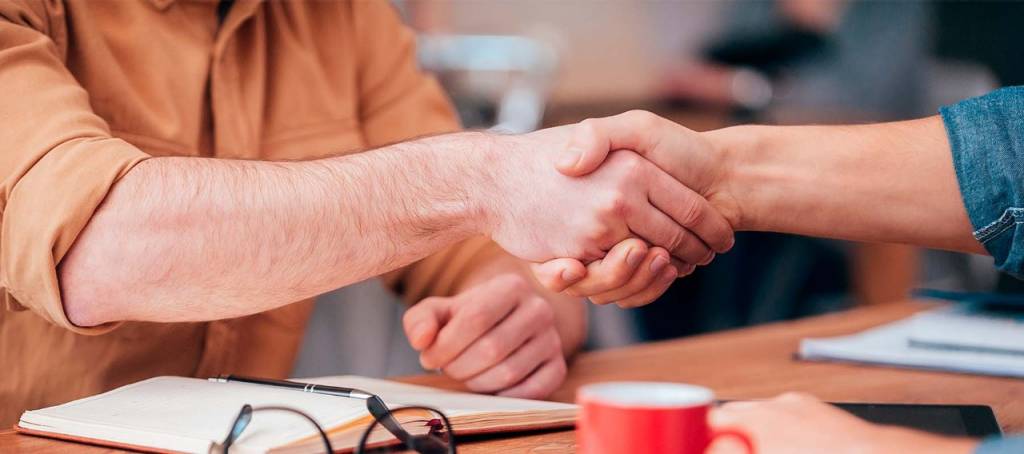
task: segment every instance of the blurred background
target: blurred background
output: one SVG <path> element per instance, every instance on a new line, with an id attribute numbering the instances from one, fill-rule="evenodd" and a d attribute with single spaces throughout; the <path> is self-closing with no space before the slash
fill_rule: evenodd
<path id="1" fill-rule="evenodd" d="M 1024 3 L 822 0 L 726 1 L 580 0 L 407 0 L 393 2 L 420 37 L 420 64 L 438 76 L 455 102 L 465 127 L 521 132 L 639 108 L 650 110 L 698 131 L 740 123 L 853 123 L 895 120 L 934 115 L 941 106 L 1003 86 L 1024 84 L 1024 58 L 1018 45 L 1024 41 Z M 992 270 L 991 259 L 894 245 L 852 243 L 764 233 L 740 233 L 734 250 L 676 284 L 656 302 L 643 308 L 591 307 L 589 349 L 599 349 L 812 315 L 860 305 L 884 304 L 906 298 L 914 287 L 954 290 L 1022 292 L 1021 284 Z M 422 372 L 401 331 L 402 304 L 376 281 L 368 281 L 320 297 L 294 376 L 352 374 L 387 376 Z"/>

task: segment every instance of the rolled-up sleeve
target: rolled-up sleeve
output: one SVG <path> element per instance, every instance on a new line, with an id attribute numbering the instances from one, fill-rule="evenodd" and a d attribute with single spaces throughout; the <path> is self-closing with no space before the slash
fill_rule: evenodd
<path id="1" fill-rule="evenodd" d="M 974 452 L 974 454 L 1017 454 L 1024 453 L 1024 437 L 1017 436 L 1003 438 L 997 437 L 987 438 L 981 442 Z"/>
<path id="2" fill-rule="evenodd" d="M 6 2 L 0 2 L 0 123 L 0 231 L 0 284 L 6 310 L 31 310 L 59 326 L 84 334 L 98 334 L 110 329 L 110 325 L 87 328 L 78 327 L 69 322 L 64 312 L 56 268 L 113 185 L 136 164 L 149 156 L 124 141 L 112 137 L 108 125 L 90 109 L 88 95 L 65 66 L 62 56 L 67 43 L 58 44 L 64 35 L 60 22 L 63 17 L 56 2 Z"/>
<path id="3" fill-rule="evenodd" d="M 394 8 L 387 2 L 352 2 L 353 14 L 361 53 L 359 62 L 360 80 L 360 112 L 363 135 L 370 147 L 412 139 L 419 136 L 457 131 L 460 127 L 453 108 L 436 80 L 418 68 L 416 56 L 415 34 L 402 23 Z M 507 253 L 496 244 L 485 237 L 475 237 L 449 247 L 439 252 L 384 276 L 385 282 L 402 294 L 407 302 L 415 302 L 428 296 L 448 296 L 457 290 L 465 278 L 480 265 Z"/>
<path id="4" fill-rule="evenodd" d="M 997 268 L 1020 279 L 1024 277 L 1024 87 L 1010 87 L 941 108 L 941 113 L 952 150 L 953 160 L 963 200 L 974 229 L 974 236 L 994 258 Z"/>

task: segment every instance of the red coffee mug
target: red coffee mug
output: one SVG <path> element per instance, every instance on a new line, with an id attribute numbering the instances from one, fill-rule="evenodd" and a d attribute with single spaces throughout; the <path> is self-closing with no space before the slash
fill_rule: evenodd
<path id="1" fill-rule="evenodd" d="M 706 388 L 686 384 L 653 382 L 607 382 L 581 387 L 577 393 L 577 403 L 582 407 L 576 430 L 579 454 L 644 454 L 648 453 L 703 454 L 713 440 L 722 436 L 732 436 L 739 440 L 750 454 L 755 452 L 747 434 L 733 430 L 711 430 L 707 420 L 708 413 L 714 401 L 713 392 Z"/>

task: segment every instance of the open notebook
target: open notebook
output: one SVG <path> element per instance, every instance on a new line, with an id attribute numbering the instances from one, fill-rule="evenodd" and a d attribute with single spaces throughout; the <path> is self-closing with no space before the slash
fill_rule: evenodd
<path id="1" fill-rule="evenodd" d="M 196 378 L 156 377 L 94 396 L 43 409 L 26 411 L 21 417 L 16 430 L 33 434 L 152 451 L 208 452 L 212 444 L 222 441 L 242 405 L 283 405 L 305 411 L 317 420 L 329 434 L 336 450 L 352 450 L 371 421 L 363 400 L 314 394 L 267 386 L 235 382 L 221 383 Z M 440 409 L 449 416 L 456 436 L 477 433 L 516 431 L 573 426 L 578 407 L 569 404 L 450 392 L 432 388 L 353 376 L 339 376 L 304 380 L 311 383 L 358 388 L 377 394 L 391 407 L 407 405 L 424 405 Z M 231 452 L 320 452 L 322 448 L 314 428 L 303 419 L 284 412 L 258 412 Z"/>

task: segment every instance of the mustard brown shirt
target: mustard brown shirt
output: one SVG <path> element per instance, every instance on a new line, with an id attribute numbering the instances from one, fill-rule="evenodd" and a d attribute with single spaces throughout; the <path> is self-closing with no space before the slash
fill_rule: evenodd
<path id="1" fill-rule="evenodd" d="M 85 328 L 72 325 L 64 314 L 56 268 L 111 187 L 137 163 L 154 156 L 195 156 L 262 160 L 311 159 L 351 152 L 424 135 L 458 129 L 451 107 L 436 82 L 415 65 L 415 39 L 386 0 L 291 2 L 236 1 L 220 23 L 215 2 L 159 0 L 119 1 L 60 1 L 0 0 L 0 297 L 0 426 L 10 426 L 24 410 L 56 404 L 157 375 L 209 376 L 228 372 L 283 378 L 290 372 L 312 305 L 308 300 L 247 317 L 203 323 L 156 323 L 128 322 Z M 472 264 L 500 253 L 494 244 L 477 237 L 388 275 L 388 280 L 410 299 L 449 294 Z"/>

